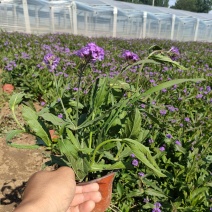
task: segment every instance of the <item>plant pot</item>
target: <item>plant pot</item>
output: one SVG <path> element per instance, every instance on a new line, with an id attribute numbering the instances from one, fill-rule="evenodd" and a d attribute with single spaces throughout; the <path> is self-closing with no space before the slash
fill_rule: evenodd
<path id="1" fill-rule="evenodd" d="M 55 130 L 52 129 L 50 130 L 49 131 L 52 141 L 56 141 L 59 137 L 56 133 L 55 135 Z"/>
<path id="2" fill-rule="evenodd" d="M 92 212 L 102 212 L 106 211 L 106 210 L 110 205 L 111 200 L 112 196 L 112 184 L 115 176 L 115 172 L 114 172 L 107 175 L 97 179 L 87 182 L 79 183 L 78 186 L 83 185 L 94 183 L 98 183 L 99 185 L 99 190 L 101 194 L 102 198 L 102 200 L 100 202 L 96 203 L 95 207 Z"/>
<path id="3" fill-rule="evenodd" d="M 9 94 L 11 94 L 14 90 L 14 86 L 11 84 L 4 84 L 2 88 L 3 90 L 3 92 L 5 92 Z"/>

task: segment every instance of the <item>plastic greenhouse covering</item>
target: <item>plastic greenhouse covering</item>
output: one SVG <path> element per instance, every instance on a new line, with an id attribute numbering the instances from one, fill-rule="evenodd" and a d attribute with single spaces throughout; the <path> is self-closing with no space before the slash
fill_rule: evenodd
<path id="1" fill-rule="evenodd" d="M 212 41 L 212 14 L 200 13 L 196 13 L 168 8 L 150 6 L 110 0 L 79 0 L 75 1 L 69 0 L 56 0 L 52 1 L 44 0 L 2 0 L 0 4 L 0 29 L 11 32 L 16 31 L 38 34 L 47 33 L 69 33 L 90 36 L 103 36 L 129 38 L 152 38 L 167 39 L 185 41 Z"/>

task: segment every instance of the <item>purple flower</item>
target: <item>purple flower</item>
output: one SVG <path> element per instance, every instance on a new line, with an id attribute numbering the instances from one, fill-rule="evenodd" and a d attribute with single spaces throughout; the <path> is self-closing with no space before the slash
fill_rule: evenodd
<path id="1" fill-rule="evenodd" d="M 146 175 L 142 172 L 140 172 L 137 174 L 141 177 L 145 176 Z"/>
<path id="2" fill-rule="evenodd" d="M 169 140 L 170 138 L 171 140 L 172 136 L 171 134 L 167 134 L 166 136 Z"/>
<path id="3" fill-rule="evenodd" d="M 201 99 L 203 96 L 203 94 L 197 94 L 196 98 L 199 99 Z"/>
<path id="4" fill-rule="evenodd" d="M 138 55 L 128 50 L 127 50 L 123 52 L 122 56 L 126 61 L 131 62 L 136 62 L 138 59 L 139 61 L 139 59 Z"/>
<path id="5" fill-rule="evenodd" d="M 155 208 L 151 211 L 154 212 L 160 212 L 162 211 L 158 208 Z"/>
<path id="6" fill-rule="evenodd" d="M 211 87 L 209 86 L 206 87 L 207 92 L 210 92 L 211 91 Z"/>
<path id="7" fill-rule="evenodd" d="M 176 145 L 181 146 L 182 146 L 181 142 L 178 140 L 176 140 L 175 143 Z"/>
<path id="8" fill-rule="evenodd" d="M 157 201 L 154 205 L 154 207 L 152 211 L 153 212 L 161 212 L 160 208 L 161 206 L 162 205 L 158 202 Z"/>
<path id="9" fill-rule="evenodd" d="M 62 118 L 61 119 L 63 118 L 63 114 L 60 113 L 58 116 L 58 118 Z"/>
<path id="10" fill-rule="evenodd" d="M 60 58 L 55 56 L 54 54 L 50 53 L 49 53 L 45 55 L 44 58 L 43 62 L 45 63 L 50 70 L 51 72 L 55 70 L 58 65 L 60 61 Z"/>
<path id="11" fill-rule="evenodd" d="M 149 139 L 149 142 L 150 144 L 154 142 L 154 140 L 153 139 Z"/>
<path id="12" fill-rule="evenodd" d="M 157 202 L 154 204 L 155 208 L 160 208 L 161 206 L 162 205 L 158 202 Z"/>
<path id="13" fill-rule="evenodd" d="M 173 107 L 175 106 L 168 105 L 167 107 L 169 111 L 174 112 L 175 112 L 176 108 Z"/>
<path id="14" fill-rule="evenodd" d="M 156 101 L 152 101 L 152 103 L 150 104 L 155 105 L 156 103 Z"/>
<path id="15" fill-rule="evenodd" d="M 30 57 L 27 53 L 23 52 L 22 53 L 22 58 L 25 59 L 30 59 Z"/>
<path id="16" fill-rule="evenodd" d="M 163 146 L 158 149 L 162 152 L 165 151 L 165 147 Z"/>
<path id="17" fill-rule="evenodd" d="M 170 58 L 174 61 L 178 59 L 179 59 L 180 53 L 178 48 L 173 46 L 172 46 L 170 50 L 169 49 L 169 54 Z"/>
<path id="18" fill-rule="evenodd" d="M 40 101 L 41 106 L 44 106 L 46 104 L 43 100 L 41 103 Z"/>
<path id="19" fill-rule="evenodd" d="M 144 198 L 143 202 L 148 203 L 150 201 L 146 198 Z"/>
<path id="20" fill-rule="evenodd" d="M 88 43 L 86 46 L 79 50 L 75 52 L 76 55 L 80 57 L 85 59 L 88 63 L 90 61 L 94 62 L 98 60 L 101 61 L 104 59 L 104 49 L 98 46 L 94 43 Z"/>
<path id="21" fill-rule="evenodd" d="M 138 166 L 138 160 L 136 159 L 135 158 L 132 162 L 133 167 L 134 166 Z"/>
<path id="22" fill-rule="evenodd" d="M 190 118 L 188 117 L 187 116 L 184 120 L 187 122 L 190 122 Z"/>
<path id="23" fill-rule="evenodd" d="M 147 106 L 144 104 L 139 105 L 143 108 L 145 108 Z"/>
<path id="24" fill-rule="evenodd" d="M 160 114 L 162 115 L 166 115 L 167 111 L 168 110 L 160 110 Z"/>
<path id="25" fill-rule="evenodd" d="M 135 155 L 133 154 L 129 155 L 133 158 L 135 158 Z"/>

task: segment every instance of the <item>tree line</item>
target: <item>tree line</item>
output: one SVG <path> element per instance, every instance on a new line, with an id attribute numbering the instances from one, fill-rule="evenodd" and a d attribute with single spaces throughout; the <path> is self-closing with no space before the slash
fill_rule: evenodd
<path id="1" fill-rule="evenodd" d="M 193 12 L 202 13 L 208 13 L 211 9 L 212 11 L 212 0 L 176 0 L 176 2 L 174 6 L 171 6 L 171 8 L 176 9 L 185 10 Z M 169 0 L 118 0 L 121 1 L 135 3 L 142 4 L 151 5 L 165 7 L 169 7 Z"/>

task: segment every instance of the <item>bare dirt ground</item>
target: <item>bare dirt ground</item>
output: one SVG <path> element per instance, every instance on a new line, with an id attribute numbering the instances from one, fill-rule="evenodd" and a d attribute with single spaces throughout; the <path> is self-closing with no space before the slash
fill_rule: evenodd
<path id="1" fill-rule="evenodd" d="M 12 117 L 10 109 L 8 104 L 9 96 L 2 93 L 2 91 L 0 88 L 0 189 L 0 212 L 12 212 L 16 206 L 20 203 L 22 193 L 25 187 L 27 181 L 30 176 L 34 173 L 42 169 L 42 165 L 44 164 L 43 150 L 41 149 L 34 150 L 24 149 L 19 149 L 8 146 L 5 140 L 6 132 L 12 129 L 18 129 Z M 35 144 L 35 139 L 32 135 L 24 134 L 13 139 L 13 142 L 21 144 Z"/>

